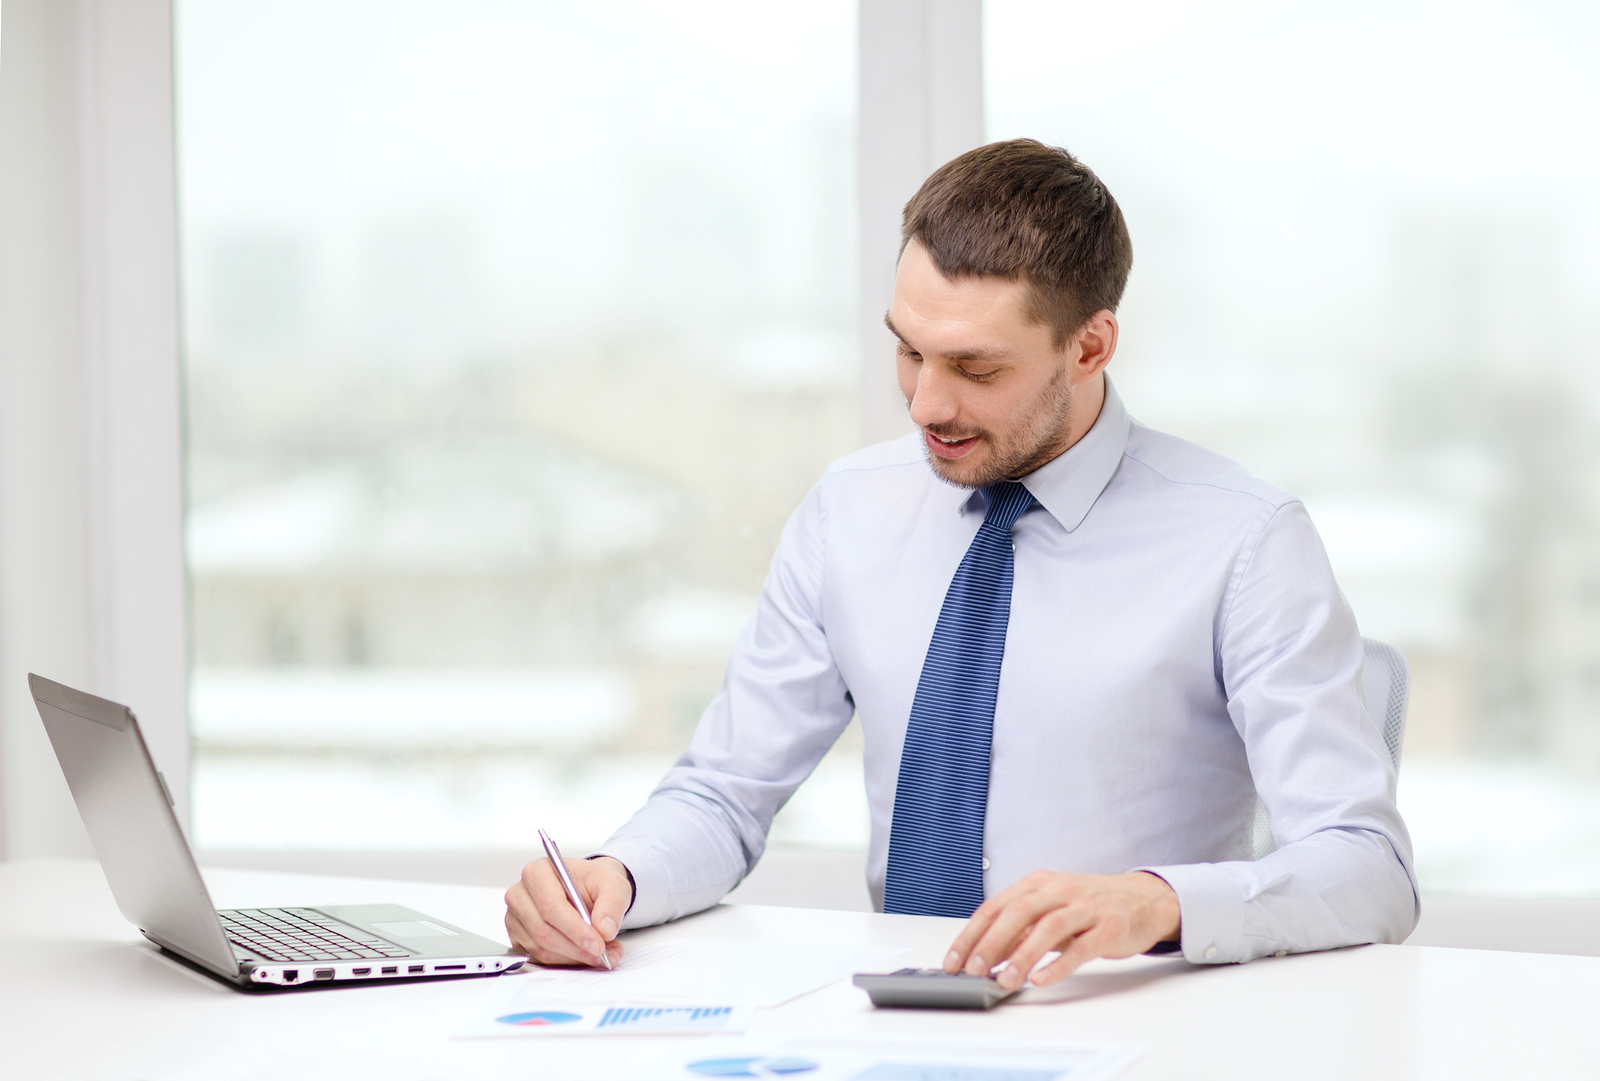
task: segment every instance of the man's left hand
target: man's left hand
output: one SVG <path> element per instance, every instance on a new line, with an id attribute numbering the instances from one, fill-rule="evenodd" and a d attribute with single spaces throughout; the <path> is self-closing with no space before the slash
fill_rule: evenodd
<path id="1" fill-rule="evenodd" d="M 1177 940 L 1182 926 L 1178 896 L 1163 879 L 1146 871 L 1112 875 L 1087 875 L 1038 871 L 984 902 L 975 912 L 945 958 L 944 971 L 986 976 L 998 962 L 1008 962 L 997 980 L 1008 990 L 1019 988 L 1040 959 L 1048 951 L 1059 950 L 1061 956 L 1031 976 L 1033 984 L 1041 986 L 1058 981 L 1092 958 L 1125 958 L 1149 950 L 1159 942 Z"/>

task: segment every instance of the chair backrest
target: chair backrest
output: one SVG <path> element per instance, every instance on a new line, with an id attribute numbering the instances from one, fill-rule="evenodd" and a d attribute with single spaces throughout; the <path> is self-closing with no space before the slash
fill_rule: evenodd
<path id="1" fill-rule="evenodd" d="M 1384 742 L 1396 771 L 1400 763 L 1409 695 L 1409 668 L 1403 655 L 1392 645 L 1373 639 L 1363 638 L 1364 656 L 1363 686 L 1369 713 L 1380 728 Z"/>
<path id="2" fill-rule="evenodd" d="M 1378 725 L 1397 775 L 1402 748 L 1409 694 L 1409 668 L 1401 652 L 1389 644 L 1374 639 L 1362 638 L 1364 661 L 1362 677 L 1363 690 L 1369 714 Z M 1258 859 L 1274 850 L 1274 843 L 1265 806 L 1257 799 L 1251 830 L 1252 858 Z M 1391 796 L 1395 794 L 1392 783 Z"/>

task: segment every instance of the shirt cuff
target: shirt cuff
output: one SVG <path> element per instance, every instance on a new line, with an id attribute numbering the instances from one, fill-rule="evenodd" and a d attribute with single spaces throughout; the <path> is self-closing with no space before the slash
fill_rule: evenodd
<path id="1" fill-rule="evenodd" d="M 1180 907 L 1182 953 L 1186 960 L 1195 964 L 1212 964 L 1241 962 L 1249 959 L 1242 948 L 1245 905 L 1241 899 L 1239 882 L 1225 868 L 1212 864 L 1189 864 L 1160 867 L 1143 867 L 1134 869 L 1156 875 L 1166 881 L 1178 896 Z"/>
<path id="2" fill-rule="evenodd" d="M 625 914 L 619 930 L 625 930 L 651 926 L 664 922 L 669 918 L 668 870 L 664 858 L 647 843 L 626 838 L 616 838 L 590 857 L 606 856 L 616 859 L 623 864 L 634 885 L 633 902 Z"/>

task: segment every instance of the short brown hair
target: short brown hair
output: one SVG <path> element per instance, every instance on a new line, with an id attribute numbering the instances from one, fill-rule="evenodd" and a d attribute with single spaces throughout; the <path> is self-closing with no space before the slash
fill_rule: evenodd
<path id="1" fill-rule="evenodd" d="M 913 239 L 922 245 L 947 279 L 973 274 L 1028 281 L 1032 289 L 1027 316 L 1050 327 L 1058 350 L 1097 310 L 1117 310 L 1132 263 L 1131 241 L 1120 207 L 1096 175 L 1067 151 L 1027 138 L 989 144 L 956 157 L 933 173 L 903 209 L 902 248 Z"/>

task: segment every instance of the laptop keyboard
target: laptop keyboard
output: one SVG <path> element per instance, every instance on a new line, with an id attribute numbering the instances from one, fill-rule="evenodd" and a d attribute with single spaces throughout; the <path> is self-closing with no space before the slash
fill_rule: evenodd
<path id="1" fill-rule="evenodd" d="M 236 949 L 259 960 L 305 962 L 334 960 L 395 958 L 411 956 L 409 950 L 314 910 L 269 908 L 217 911 L 226 935 Z"/>

